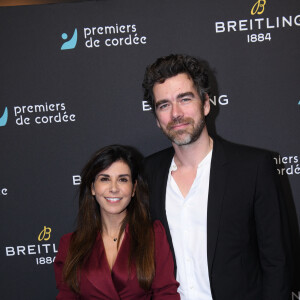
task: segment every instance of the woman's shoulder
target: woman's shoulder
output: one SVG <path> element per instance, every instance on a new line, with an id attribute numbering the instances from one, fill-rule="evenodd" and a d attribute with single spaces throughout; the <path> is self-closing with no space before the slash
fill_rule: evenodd
<path id="1" fill-rule="evenodd" d="M 71 238 L 73 234 L 74 233 L 66 233 L 68 234 L 64 234 L 60 239 L 59 245 L 59 249 L 66 248 L 68 248 L 71 240 Z"/>
<path id="2" fill-rule="evenodd" d="M 68 242 L 69 242 L 73 234 L 72 232 L 70 233 L 65 234 L 60 238 L 60 242 L 65 242 L 63 243 Z"/>
<path id="3" fill-rule="evenodd" d="M 162 224 L 159 220 L 155 220 L 153 223 L 153 229 L 155 234 L 159 233 L 164 234 L 165 234 L 165 230 L 163 225 Z"/>
<path id="4" fill-rule="evenodd" d="M 65 261 L 68 251 L 70 243 L 71 237 L 73 233 L 69 233 L 64 235 L 60 238 L 60 240 L 58 250 L 58 252 L 55 259 L 55 265 L 59 265 L 57 264 L 62 263 Z"/>

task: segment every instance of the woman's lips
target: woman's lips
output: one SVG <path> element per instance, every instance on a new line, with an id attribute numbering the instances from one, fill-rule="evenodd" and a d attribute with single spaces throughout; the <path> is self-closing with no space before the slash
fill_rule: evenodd
<path id="1" fill-rule="evenodd" d="M 121 201 L 122 198 L 120 197 L 105 197 L 105 198 L 108 202 L 115 203 L 119 201 Z"/>

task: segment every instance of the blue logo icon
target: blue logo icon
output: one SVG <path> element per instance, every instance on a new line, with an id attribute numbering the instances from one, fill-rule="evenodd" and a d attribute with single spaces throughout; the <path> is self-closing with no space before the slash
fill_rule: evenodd
<path id="1" fill-rule="evenodd" d="M 0 127 L 2 127 L 6 125 L 8 117 L 8 110 L 6 106 L 3 114 L 0 119 Z"/>
<path id="2" fill-rule="evenodd" d="M 63 43 L 61 47 L 61 50 L 67 50 L 74 49 L 76 47 L 77 41 L 77 29 L 75 28 L 73 35 L 71 39 Z M 66 40 L 68 37 L 69 36 L 65 33 L 64 32 L 61 36 L 63 40 Z"/>

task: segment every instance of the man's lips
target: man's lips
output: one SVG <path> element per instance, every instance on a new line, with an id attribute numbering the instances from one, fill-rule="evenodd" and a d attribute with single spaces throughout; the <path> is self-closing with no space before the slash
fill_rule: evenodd
<path id="1" fill-rule="evenodd" d="M 171 129 L 175 130 L 184 128 L 190 124 L 191 123 L 186 122 L 188 123 L 171 124 L 167 127 L 169 127 L 169 129 Z"/>
<path id="2" fill-rule="evenodd" d="M 111 203 L 115 203 L 121 201 L 122 198 L 120 197 L 105 197 L 106 200 Z"/>

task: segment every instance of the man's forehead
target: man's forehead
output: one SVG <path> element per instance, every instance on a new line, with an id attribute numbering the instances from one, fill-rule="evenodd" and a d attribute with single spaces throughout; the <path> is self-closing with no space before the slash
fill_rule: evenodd
<path id="1" fill-rule="evenodd" d="M 172 97 L 173 96 L 178 97 L 176 98 L 181 97 L 188 93 L 193 94 L 197 94 L 197 90 L 192 80 L 188 74 L 184 73 L 179 74 L 169 78 L 165 79 L 164 82 L 158 82 L 154 84 L 153 88 L 153 92 L 155 101 L 160 99 L 156 99 L 158 98 L 166 96 L 167 93 L 173 93 Z"/>

